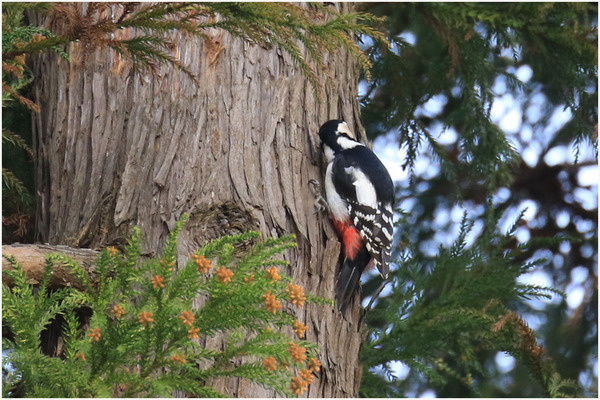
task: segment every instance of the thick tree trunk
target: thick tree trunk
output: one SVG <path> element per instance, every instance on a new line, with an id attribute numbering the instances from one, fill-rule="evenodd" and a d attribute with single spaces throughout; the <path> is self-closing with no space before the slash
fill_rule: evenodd
<path id="1" fill-rule="evenodd" d="M 43 109 L 35 119 L 37 190 L 41 197 L 37 217 L 37 237 L 40 242 L 94 248 L 121 243 L 135 224 L 141 227 L 144 237 L 144 248 L 149 255 L 159 252 L 170 230 L 184 212 L 192 216 L 181 236 L 180 261 L 209 239 L 254 229 L 274 238 L 289 233 L 296 234 L 298 247 L 284 255 L 291 263 L 288 273 L 307 291 L 333 300 L 340 245 L 326 215 L 316 215 L 309 179 L 322 179 L 318 127 L 330 118 L 343 118 L 359 133 L 357 90 L 358 66 L 345 52 L 329 55 L 330 77 L 320 103 L 309 83 L 285 53 L 250 45 L 223 32 L 213 30 L 211 47 L 199 39 L 179 34 L 177 41 L 180 58 L 198 76 L 200 84 L 196 87 L 185 74 L 163 68 L 158 78 L 132 72 L 108 50 L 99 51 L 86 59 L 85 66 L 77 66 L 79 45 L 69 47 L 72 65 L 50 53 L 35 60 L 35 100 Z M 307 305 L 296 316 L 309 327 L 306 339 L 317 342 L 324 367 L 309 389 L 308 397 L 356 397 L 362 373 L 358 360 L 362 334 L 358 323 L 359 297 L 345 318 L 330 306 Z M 244 397 L 271 397 L 275 394 L 245 380 L 229 380 L 213 384 L 228 395 Z M 221 338 L 210 338 L 205 345 L 215 348 L 222 346 Z"/>

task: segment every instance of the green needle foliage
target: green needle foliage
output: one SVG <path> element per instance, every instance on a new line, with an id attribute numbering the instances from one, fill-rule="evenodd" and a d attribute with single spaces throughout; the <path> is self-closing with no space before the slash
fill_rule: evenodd
<path id="1" fill-rule="evenodd" d="M 184 265 L 176 266 L 177 237 L 187 217 L 183 217 L 170 236 L 161 257 L 142 261 L 140 257 L 140 230 L 136 229 L 121 253 L 114 248 L 104 249 L 99 255 L 93 278 L 79 263 L 60 255 L 48 255 L 43 279 L 39 287 L 33 287 L 14 258 L 5 257 L 13 267 L 2 272 L 14 282 L 12 287 L 3 286 L 3 324 L 10 332 L 9 339 L 4 339 L 3 348 L 10 353 L 4 358 L 3 396 L 32 397 L 169 397 L 176 389 L 195 397 L 222 397 L 220 393 L 210 386 L 210 379 L 220 377 L 241 377 L 275 390 L 281 395 L 300 394 L 310 382 L 302 378 L 294 377 L 301 387 L 289 386 L 295 374 L 301 371 L 312 374 L 318 367 L 315 344 L 290 337 L 295 319 L 293 310 L 308 301 L 327 302 L 305 294 L 285 276 L 279 276 L 276 266 L 285 266 L 287 262 L 273 257 L 296 245 L 293 236 L 256 242 L 260 234 L 253 232 L 216 239 L 198 250 Z M 48 357 L 40 351 L 41 336 L 51 322 L 61 317 L 63 345 L 60 357 Z M 51 291 L 48 286 L 55 265 L 68 266 L 84 290 L 66 288 Z M 213 350 L 204 344 L 217 334 L 223 334 L 224 350 Z M 76 311 L 88 308 L 93 313 L 87 322 Z M 239 246 L 254 243 L 247 251 L 239 252 Z"/>
<path id="2" fill-rule="evenodd" d="M 408 151 L 404 165 L 413 171 L 416 159 L 423 148 L 429 147 L 440 162 L 443 174 L 455 182 L 468 179 L 484 181 L 490 191 L 514 181 L 513 169 L 519 161 L 519 156 L 504 133 L 490 120 L 490 111 L 495 98 L 494 85 L 498 77 L 505 78 L 507 89 L 527 94 L 541 92 L 555 105 L 570 109 L 574 116 L 555 139 L 568 138 L 576 149 L 585 140 L 597 145 L 597 52 L 597 3 L 533 2 L 509 3 L 475 2 L 457 3 L 430 2 L 406 3 L 365 3 L 362 10 L 386 17 L 384 30 L 389 42 L 377 42 L 368 48 L 373 64 L 371 83 L 362 99 L 365 127 L 371 138 L 388 131 L 396 131 L 399 144 Z M 457 149 L 449 149 L 437 143 L 431 132 L 441 127 L 445 129 L 454 129 L 459 136 Z M 429 113 L 423 110 L 423 106 L 434 97 L 446 99 L 442 111 Z M 517 68 L 527 64 L 533 72 L 534 81 L 521 82 L 516 75 Z M 414 43 L 408 39 L 407 32 L 414 38 Z"/>
<path id="3" fill-rule="evenodd" d="M 578 385 L 573 381 L 563 380 L 537 340 L 535 334 L 519 316 L 512 311 L 517 303 L 528 298 L 549 298 L 553 295 L 565 295 L 552 288 L 518 283 L 516 279 L 546 261 L 542 259 L 527 259 L 525 254 L 551 241 L 558 242 L 570 239 L 564 237 L 532 241 L 518 245 L 514 245 L 514 232 L 521 222 L 522 214 L 506 234 L 497 233 L 497 212 L 488 204 L 485 228 L 472 245 L 467 246 L 467 236 L 473 226 L 464 215 L 459 236 L 450 248 L 440 247 L 439 254 L 427 264 L 413 255 L 418 253 L 408 247 L 398 262 L 399 267 L 393 273 L 394 282 L 398 282 L 391 295 L 381 299 L 367 315 L 367 323 L 371 328 L 369 339 L 361 354 L 363 363 L 373 368 L 366 372 L 360 394 L 366 397 L 395 397 L 404 395 L 406 388 L 395 376 L 390 362 L 401 361 L 425 378 L 430 386 L 441 388 L 451 382 L 457 382 L 473 395 L 479 395 L 478 383 L 486 372 L 480 355 L 484 353 L 507 352 L 526 365 L 532 377 L 542 388 L 547 397 L 575 396 Z"/>
<path id="4" fill-rule="evenodd" d="M 111 48 L 135 69 L 147 72 L 155 72 L 161 64 L 166 64 L 184 71 L 197 83 L 196 78 L 189 68 L 183 64 L 174 50 L 177 46 L 172 36 L 173 32 L 183 32 L 212 41 L 207 32 L 211 29 L 223 30 L 252 44 L 268 48 L 277 47 L 289 54 L 316 90 L 320 90 L 321 83 L 320 72 L 327 69 L 324 57 L 328 51 L 348 50 L 357 60 L 367 75 L 371 63 L 353 39 L 357 35 L 368 35 L 378 42 L 385 42 L 385 36 L 371 26 L 383 20 L 370 14 L 360 12 L 340 14 L 334 8 L 314 4 L 306 7 L 288 3 L 220 2 L 189 2 L 149 3 L 140 5 L 132 3 L 107 3 L 92 2 L 84 4 L 68 3 L 3 3 L 3 13 L 5 20 L 3 27 L 3 66 L 22 60 L 28 55 L 52 49 L 66 57 L 60 46 L 73 42 L 79 42 L 83 47 L 81 63 L 97 48 Z M 26 11 L 37 11 L 48 15 L 52 28 L 48 30 L 22 23 Z M 14 95 L 16 91 L 12 89 L 6 95 Z"/>
<path id="5" fill-rule="evenodd" d="M 564 387 L 554 371 L 581 385 L 577 395 L 597 397 L 597 284 L 597 185 L 589 184 L 591 201 L 577 200 L 571 193 L 588 189 L 579 179 L 578 153 L 590 148 L 597 158 L 598 71 L 597 3 L 404 2 L 400 3 L 364 3 L 360 10 L 386 17 L 383 28 L 391 46 L 364 41 L 373 61 L 372 78 L 361 100 L 366 131 L 372 139 L 381 134 L 407 152 L 403 165 L 412 172 L 410 182 L 396 182 L 396 202 L 409 212 L 397 230 L 398 269 L 393 290 L 366 319 L 374 331 L 364 353 L 365 366 L 369 368 L 360 391 L 370 397 L 418 395 L 432 388 L 438 397 L 465 397 L 477 394 L 487 397 L 529 397 L 574 394 L 572 387 Z M 586 269 L 587 277 L 581 286 L 586 292 L 580 306 L 573 310 L 566 302 L 521 302 L 519 293 L 534 297 L 548 292 L 518 287 L 515 278 L 528 261 L 542 255 L 549 260 L 532 271 L 552 279 L 552 286 L 570 291 L 577 272 Z M 518 227 L 520 235 L 507 242 L 479 236 L 479 228 L 492 233 L 498 224 L 482 215 L 487 199 L 494 195 L 496 212 L 505 220 L 523 208 L 522 201 L 532 201 L 536 209 Z M 469 245 L 454 252 L 437 248 L 439 243 L 455 237 L 455 223 L 448 217 L 458 208 L 468 209 L 476 227 L 468 235 Z M 531 330 L 516 317 L 541 322 L 536 334 L 555 364 L 538 355 Z M 503 371 L 496 357 L 503 350 L 518 360 L 511 371 Z M 511 103 L 510 109 L 521 111 L 501 122 L 491 107 Z M 554 148 L 576 156 L 554 165 L 547 157 Z M 376 277 L 362 285 L 366 296 L 372 295 L 382 280 Z M 406 376 L 394 377 L 397 361 L 412 367 Z M 564 110 L 571 111 L 562 127 L 552 120 Z M 540 149 L 534 166 L 526 152 L 534 148 Z M 498 127 L 509 120 L 517 123 L 505 132 Z M 558 215 L 568 215 L 568 223 L 556 223 Z M 529 247 L 515 247 L 529 236 Z M 541 236 L 562 238 L 536 242 Z M 582 161 L 592 166 L 598 162 L 589 158 Z"/>

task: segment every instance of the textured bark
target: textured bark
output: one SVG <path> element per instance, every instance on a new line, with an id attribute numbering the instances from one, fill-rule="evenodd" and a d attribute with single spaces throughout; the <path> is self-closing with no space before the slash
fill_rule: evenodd
<path id="1" fill-rule="evenodd" d="M 318 127 L 331 118 L 342 118 L 362 134 L 357 96 L 358 67 L 353 59 L 343 51 L 328 56 L 330 78 L 319 103 L 312 88 L 288 56 L 275 49 L 270 50 L 248 44 L 221 31 L 212 31 L 213 43 L 207 47 L 201 39 L 180 35 L 176 40 L 181 59 L 200 79 L 197 87 L 184 74 L 163 68 L 158 79 L 132 72 L 108 50 L 99 51 L 87 58 L 84 66 L 73 65 L 48 53 L 35 60 L 35 100 L 43 109 L 35 118 L 37 190 L 41 197 L 37 217 L 38 241 L 93 248 L 122 243 L 134 225 L 140 226 L 144 236 L 143 247 L 149 256 L 160 251 L 169 232 L 184 211 L 192 216 L 180 237 L 180 262 L 198 246 L 215 237 L 256 229 L 268 237 L 294 233 L 299 247 L 284 254 L 292 264 L 287 273 L 307 291 L 333 300 L 340 245 L 326 215 L 316 215 L 309 179 L 322 180 Z M 295 314 L 308 326 L 307 339 L 318 343 L 323 368 L 306 393 L 311 397 L 357 397 L 362 371 L 358 361 L 362 333 L 358 323 L 358 296 L 345 318 L 330 306 L 307 305 Z M 275 393 L 243 380 L 231 379 L 212 383 L 227 395 L 245 397 L 273 397 Z M 77 65 L 79 46 L 73 43 L 68 51 Z M 208 339 L 206 346 L 222 348 L 221 337 Z"/>
<path id="2" fill-rule="evenodd" d="M 93 266 L 98 255 L 96 251 L 89 249 L 72 248 L 61 245 L 52 246 L 48 245 L 26 244 L 14 244 L 12 245 L 3 245 L 2 250 L 2 256 L 14 257 L 25 273 L 30 283 L 36 285 L 40 283 L 43 277 L 45 268 L 45 257 L 49 254 L 54 253 L 64 255 L 69 257 L 76 261 L 85 268 L 93 279 Z M 71 286 L 80 289 L 84 288 L 79 281 L 71 275 L 70 268 L 54 264 L 49 284 L 51 288 L 57 288 Z M 2 279 L 8 286 L 12 286 L 12 279 L 3 275 Z M 3 261 L 2 270 L 11 268 L 9 263 Z"/>

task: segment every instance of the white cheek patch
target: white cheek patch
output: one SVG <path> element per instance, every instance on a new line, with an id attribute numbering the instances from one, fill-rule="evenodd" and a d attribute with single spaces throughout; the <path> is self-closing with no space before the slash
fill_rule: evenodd
<path id="1" fill-rule="evenodd" d="M 354 135 L 349 128 L 346 122 L 340 122 L 342 123 L 338 124 L 337 131 L 339 133 L 344 133 L 351 137 L 354 137 Z"/>

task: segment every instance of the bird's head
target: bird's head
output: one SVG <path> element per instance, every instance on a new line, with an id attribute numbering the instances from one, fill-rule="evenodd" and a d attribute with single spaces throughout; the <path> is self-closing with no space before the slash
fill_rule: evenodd
<path id="1" fill-rule="evenodd" d="M 323 124 L 319 130 L 319 134 L 321 142 L 321 148 L 325 156 L 328 163 L 332 162 L 334 155 L 338 152 L 362 145 L 362 144 L 352 138 L 353 134 L 344 120 L 330 120 Z"/>

